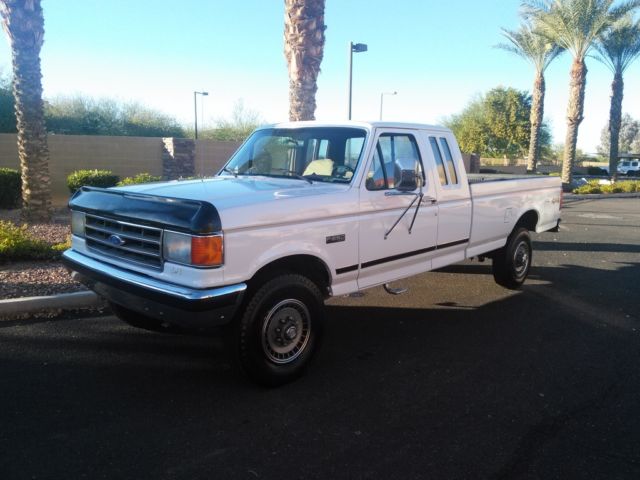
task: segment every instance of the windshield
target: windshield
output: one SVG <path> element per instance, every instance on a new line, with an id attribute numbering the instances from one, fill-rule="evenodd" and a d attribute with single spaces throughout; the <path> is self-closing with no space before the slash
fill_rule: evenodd
<path id="1" fill-rule="evenodd" d="M 263 129 L 254 132 L 247 141 L 222 170 L 221 175 L 257 175 L 296 178 L 310 182 L 326 182 L 349 183 L 358 164 L 365 141 L 366 131 L 358 128 L 336 127 L 312 127 L 306 128 L 285 129 L 281 128 Z"/>

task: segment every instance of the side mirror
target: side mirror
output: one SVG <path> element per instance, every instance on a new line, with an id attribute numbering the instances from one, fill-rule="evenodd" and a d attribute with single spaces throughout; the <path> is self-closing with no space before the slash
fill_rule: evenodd
<path id="1" fill-rule="evenodd" d="M 417 160 L 398 159 L 395 164 L 394 173 L 395 186 L 396 190 L 403 192 L 412 192 L 422 186 L 422 177 L 420 174 L 419 164 Z"/>

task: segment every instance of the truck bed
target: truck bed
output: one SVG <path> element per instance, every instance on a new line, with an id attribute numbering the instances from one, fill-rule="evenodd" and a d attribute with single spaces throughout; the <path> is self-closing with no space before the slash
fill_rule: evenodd
<path id="1" fill-rule="evenodd" d="M 470 192 L 473 204 L 472 224 L 470 245 L 471 255 L 477 254 L 475 247 L 486 242 L 490 245 L 499 248 L 504 244 L 504 240 L 513 227 L 513 222 L 521 216 L 525 207 L 535 213 L 535 231 L 540 232 L 549 230 L 557 226 L 558 211 L 561 199 L 560 181 L 558 177 L 531 175 L 492 175 L 469 175 Z"/>
<path id="2" fill-rule="evenodd" d="M 481 183 L 486 182 L 494 182 L 511 180 L 524 179 L 532 179 L 547 178 L 548 176 L 523 175 L 509 174 L 467 174 L 469 184 Z"/>

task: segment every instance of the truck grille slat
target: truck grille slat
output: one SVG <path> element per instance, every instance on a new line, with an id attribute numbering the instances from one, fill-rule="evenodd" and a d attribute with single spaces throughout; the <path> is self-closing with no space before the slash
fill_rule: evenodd
<path id="1" fill-rule="evenodd" d="M 160 241 L 148 236 L 136 234 L 137 233 L 124 232 L 117 229 L 97 226 L 98 225 L 86 225 L 93 230 L 104 233 L 107 237 L 113 234 L 115 234 L 121 237 L 130 239 L 135 240 L 144 241 L 145 243 L 149 243 L 157 245 L 160 245 Z"/>
<path id="2" fill-rule="evenodd" d="M 137 248 L 129 246 L 121 246 L 116 248 L 132 253 L 136 253 L 136 254 L 159 258 L 160 254 L 156 251 L 149 249 L 141 248 Z M 110 243 L 104 239 L 100 239 L 92 236 L 91 240 L 111 248 L 115 246 Z"/>
<path id="3" fill-rule="evenodd" d="M 85 224 L 85 236 L 88 247 L 100 253 L 120 260 L 158 269 L 162 269 L 162 230 L 157 228 L 87 214 Z"/>

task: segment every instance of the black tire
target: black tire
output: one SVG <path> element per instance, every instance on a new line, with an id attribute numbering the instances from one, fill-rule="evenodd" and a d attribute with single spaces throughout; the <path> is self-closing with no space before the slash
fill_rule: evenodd
<path id="1" fill-rule="evenodd" d="M 303 374 L 319 344 L 322 333 L 324 313 L 324 301 L 319 289 L 309 278 L 296 274 L 282 274 L 261 285 L 247 298 L 244 308 L 234 322 L 227 338 L 227 344 L 241 369 L 254 381 L 265 386 L 277 386 L 293 381 Z"/>
<path id="2" fill-rule="evenodd" d="M 532 263 L 532 250 L 530 234 L 526 228 L 521 227 L 514 229 L 509 237 L 504 248 L 497 251 L 493 258 L 492 270 L 495 281 L 500 285 L 506 288 L 515 290 L 519 289 L 527 277 Z"/>
<path id="3" fill-rule="evenodd" d="M 175 334 L 181 334 L 186 333 L 185 329 L 176 326 L 164 324 L 161 320 L 149 317 L 109 301 L 109 305 L 113 313 L 122 321 L 134 327 L 150 331 L 157 332 Z"/>

